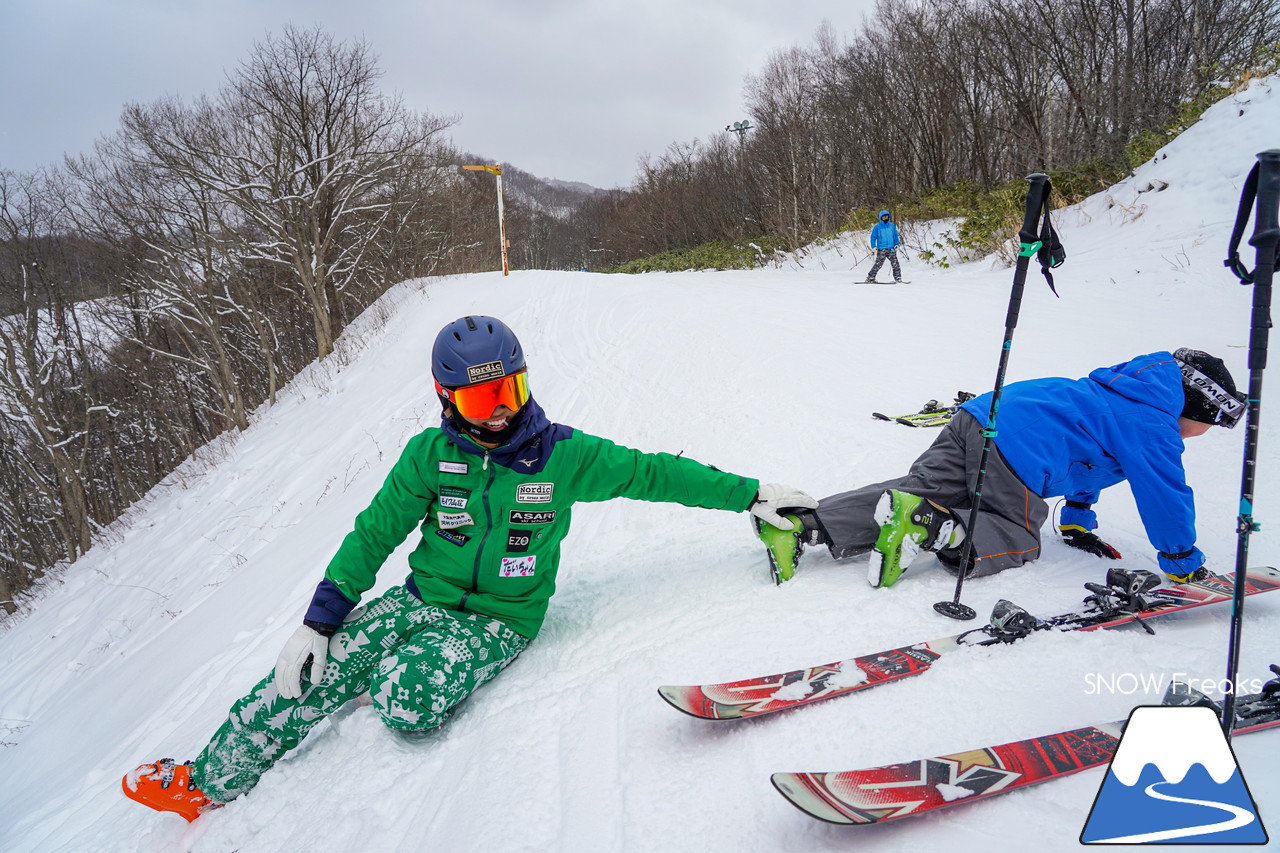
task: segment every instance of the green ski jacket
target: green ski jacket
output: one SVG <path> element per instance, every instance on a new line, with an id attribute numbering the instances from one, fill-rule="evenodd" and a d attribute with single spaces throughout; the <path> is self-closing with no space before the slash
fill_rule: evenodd
<path id="1" fill-rule="evenodd" d="M 426 603 L 446 609 L 490 615 L 530 639 L 538 633 L 555 589 L 561 542 L 569 532 L 572 505 L 581 501 L 603 501 L 620 497 L 734 511 L 746 511 L 758 492 L 759 481 L 718 470 L 686 458 L 663 453 L 644 453 L 568 427 L 557 427 L 567 436 L 554 442 L 539 472 L 528 475 L 496 463 L 489 453 L 467 453 L 441 428 L 430 428 L 411 439 L 371 504 L 360 513 L 326 570 L 325 577 L 352 605 L 374 585 L 376 574 L 388 556 L 417 525 L 422 538 L 408 560 L 412 572 L 405 584 Z"/>

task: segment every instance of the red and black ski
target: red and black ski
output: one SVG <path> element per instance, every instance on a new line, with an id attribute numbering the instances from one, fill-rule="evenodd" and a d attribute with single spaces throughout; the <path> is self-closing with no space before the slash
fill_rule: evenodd
<path id="1" fill-rule="evenodd" d="M 899 764 L 850 771 L 772 774 L 772 783 L 787 800 L 812 817 L 839 825 L 863 825 L 897 820 L 988 797 L 1108 764 L 1115 755 L 1126 719 L 1019 741 Z M 1280 725 L 1280 678 L 1269 683 L 1261 693 L 1236 699 L 1236 736 Z M 1186 685 L 1174 684 L 1164 698 L 1165 705 L 1215 704 Z M 1271 669 L 1280 675 L 1280 666 Z"/>
<path id="2" fill-rule="evenodd" d="M 1232 599 L 1234 578 L 1233 572 L 1180 585 L 1142 591 L 1118 607 L 1103 594 L 1110 588 L 1094 584 L 1085 585 L 1095 594 L 1084 601 L 1094 603 L 1095 609 L 1036 621 L 1019 632 L 994 624 L 951 636 L 809 668 L 724 683 L 658 687 L 659 695 L 676 709 L 699 718 L 711 720 L 743 719 L 785 710 L 866 689 L 927 671 L 941 656 L 966 646 L 1008 643 L 1039 629 L 1086 630 L 1115 627 L 1148 618 Z M 1251 595 L 1280 589 L 1280 572 L 1271 567 L 1253 567 L 1247 571 L 1246 594 Z M 1123 573 L 1154 578 L 1150 573 Z"/>

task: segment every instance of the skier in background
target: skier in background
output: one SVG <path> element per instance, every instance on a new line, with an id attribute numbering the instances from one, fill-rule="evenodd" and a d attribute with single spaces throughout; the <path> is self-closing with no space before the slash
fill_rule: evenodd
<path id="1" fill-rule="evenodd" d="M 1244 401 L 1223 361 L 1199 350 L 1182 349 L 1139 356 L 1123 364 L 1097 369 L 1082 379 L 1048 378 L 1012 383 L 1002 391 L 997 432 L 987 464 L 978 522 L 973 533 L 970 576 L 990 575 L 1040 557 L 1041 527 L 1049 514 L 1046 498 L 1066 497 L 1058 528 L 1065 544 L 1102 558 L 1119 559 L 1121 555 L 1094 532 L 1098 521 L 1092 507 L 1102 489 L 1127 480 L 1161 569 L 1173 583 L 1189 581 L 1205 564 L 1205 556 L 1196 546 L 1194 500 L 1181 462 L 1185 439 L 1204 434 L 1213 424 L 1232 428 L 1245 411 Z M 958 574 L 992 395 L 988 393 L 963 404 L 932 445 L 912 465 L 906 476 L 821 499 L 817 509 L 788 515 L 794 528 L 784 531 L 754 520 L 777 577 L 790 578 L 805 545 L 826 545 L 835 559 L 869 554 L 869 583 L 879 588 L 894 584 L 921 550 L 936 552 L 941 565 Z"/>
<path id="2" fill-rule="evenodd" d="M 884 262 L 888 260 L 891 266 L 895 283 L 902 283 L 902 277 L 896 250 L 900 243 L 899 233 L 888 210 L 881 210 L 879 216 L 879 222 L 872 228 L 869 239 L 869 245 L 876 253 L 876 259 L 866 278 L 865 283 L 876 283 L 876 276 Z"/>
<path id="3" fill-rule="evenodd" d="M 816 500 L 791 488 L 723 472 L 685 457 L 637 451 L 550 421 L 530 394 L 523 350 L 514 333 L 498 319 L 469 315 L 447 325 L 435 339 L 431 367 L 443 412 L 441 424 L 412 438 L 368 508 L 362 511 L 323 574 L 301 624 L 285 644 L 272 671 L 232 707 L 227 718 L 195 761 L 179 765 L 170 758 L 139 766 L 121 781 L 126 795 L 154 809 L 175 812 L 190 820 L 249 791 L 276 761 L 298 745 L 310 729 L 347 702 L 366 693 L 387 728 L 412 736 L 438 728 L 460 702 L 506 667 L 538 634 L 555 588 L 561 542 L 568 533 L 573 503 L 623 497 L 750 513 L 777 530 L 790 525 L 779 509 L 817 506 Z M 387 558 L 416 526 L 422 531 L 405 582 L 363 606 L 356 606 Z"/>

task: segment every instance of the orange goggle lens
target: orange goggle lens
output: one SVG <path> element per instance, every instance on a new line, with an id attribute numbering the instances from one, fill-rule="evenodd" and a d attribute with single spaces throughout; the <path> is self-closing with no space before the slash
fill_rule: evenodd
<path id="1" fill-rule="evenodd" d="M 448 399 L 458 413 L 464 417 L 476 419 L 488 418 L 501 405 L 513 411 L 519 410 L 529 399 L 529 394 L 526 371 L 522 370 L 515 374 L 481 383 L 449 389 L 436 382 L 435 387 L 438 393 Z"/>

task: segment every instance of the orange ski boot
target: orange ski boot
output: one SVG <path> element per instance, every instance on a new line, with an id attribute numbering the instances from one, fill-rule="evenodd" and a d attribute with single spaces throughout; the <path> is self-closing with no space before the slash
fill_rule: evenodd
<path id="1" fill-rule="evenodd" d="M 177 813 L 188 821 L 194 821 L 202 812 L 217 808 L 221 805 L 207 798 L 192 781 L 190 775 L 190 762 L 178 765 L 169 757 L 153 763 L 141 765 L 122 777 L 122 788 L 125 796 L 153 809 Z"/>

